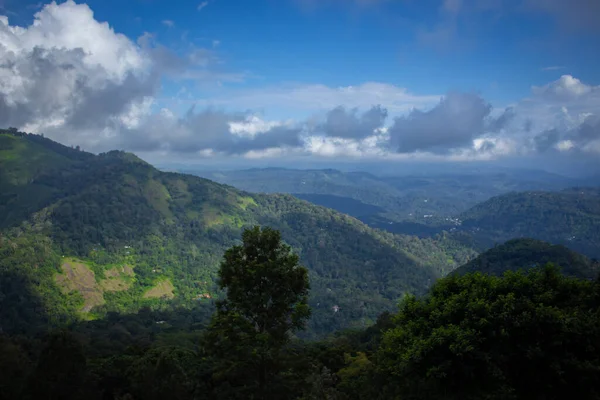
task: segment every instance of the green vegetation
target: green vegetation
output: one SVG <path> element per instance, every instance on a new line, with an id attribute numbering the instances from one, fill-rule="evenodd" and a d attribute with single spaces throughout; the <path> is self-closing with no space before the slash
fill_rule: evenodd
<path id="1" fill-rule="evenodd" d="M 393 321 L 395 327 L 386 332 L 376 357 L 382 388 L 383 398 L 446 399 L 561 399 L 569 398 L 597 399 L 600 394 L 598 383 L 600 376 L 600 349 L 597 345 L 600 326 L 599 299 L 599 283 L 561 276 L 553 267 L 547 267 L 524 273 L 507 272 L 503 277 L 484 276 L 480 273 L 448 277 L 438 282 L 427 297 L 420 299 L 412 297 L 405 299 Z"/>
<path id="2" fill-rule="evenodd" d="M 163 313 L 143 309 L 137 314 L 128 316 L 108 315 L 106 319 L 73 325 L 70 331 L 60 331 L 38 338 L 0 335 L 0 398 L 5 399 L 203 399 L 372 399 L 528 399 L 561 400 L 567 398 L 600 399 L 600 311 L 600 282 L 566 277 L 550 266 L 519 272 L 508 272 L 499 277 L 475 273 L 444 278 L 437 282 L 426 297 L 406 297 L 395 314 L 383 313 L 369 329 L 340 332 L 320 342 L 303 342 L 281 334 L 292 327 L 293 318 L 264 318 L 266 305 L 278 303 L 281 314 L 291 316 L 299 309 L 305 317 L 306 271 L 293 266 L 298 260 L 284 250 L 282 263 L 271 263 L 281 258 L 276 255 L 263 264 L 238 258 L 240 247 L 232 249 L 223 262 L 222 277 L 229 296 L 207 330 L 208 309 Z M 287 289 L 279 291 L 277 286 L 263 284 L 263 279 L 277 279 Z M 268 292 L 273 303 L 261 303 L 254 294 Z M 241 253 L 259 251 L 261 244 L 254 242 L 252 248 L 245 247 Z M 240 275 L 228 275 L 229 266 L 249 279 L 235 279 Z M 271 276 L 271 267 L 279 271 Z"/>
<path id="3" fill-rule="evenodd" d="M 332 169 L 312 170 L 301 170 L 277 168 L 252 169 L 232 171 L 200 171 L 187 168 L 180 171 L 194 174 L 247 191 L 258 193 L 292 193 L 315 204 L 331 208 L 356 217 L 368 225 L 392 232 L 423 236 L 433 236 L 440 231 L 439 227 L 450 229 L 453 225 L 445 218 L 453 217 L 473 206 L 492 197 L 513 191 L 538 190 L 557 190 L 581 184 L 577 180 L 538 171 L 508 170 L 501 172 L 474 171 L 472 167 L 462 168 L 454 164 L 452 172 L 447 171 L 425 174 L 421 172 L 398 170 L 394 176 L 377 176 L 364 172 L 344 172 Z"/>
<path id="4" fill-rule="evenodd" d="M 177 398 L 182 400 L 223 399 L 301 400 L 324 399 L 478 399 L 519 400 L 600 399 L 600 281 L 597 264 L 564 248 L 532 240 L 512 240 L 475 258 L 466 232 L 441 233 L 427 240 L 375 230 L 353 218 L 286 195 L 251 194 L 188 175 L 161 172 L 130 154 L 115 151 L 95 156 L 35 136 L 6 131 L 2 153 L 11 169 L 3 172 L 2 213 L 0 245 L 0 399 L 136 400 Z M 580 202 L 561 217 L 546 216 L 548 221 L 582 226 L 584 209 L 594 221 L 593 191 L 579 190 Z M 14 148 L 34 147 L 48 168 L 22 169 Z M 45 195 L 33 201 L 19 201 L 43 186 Z M 505 230 L 515 226 L 490 219 Z M 465 263 L 458 273 L 439 279 Z M 590 223 L 581 230 L 593 234 Z M 593 235 L 586 239 L 593 246 Z"/>
<path id="5" fill-rule="evenodd" d="M 561 245 L 555 245 L 532 239 L 514 239 L 486 251 L 473 260 L 455 270 L 453 273 L 461 275 L 473 272 L 479 272 L 499 276 L 508 271 L 515 271 L 519 269 L 528 269 L 549 263 L 557 265 L 565 275 L 588 279 L 595 279 L 600 272 L 600 263 L 593 261 L 582 255 L 574 252 Z"/>
<path id="6" fill-rule="evenodd" d="M 346 327 L 365 327 L 373 323 L 381 312 L 393 309 L 398 300 L 408 293 L 423 293 L 439 277 L 474 257 L 476 253 L 447 238 L 420 239 L 373 230 L 354 218 L 306 202 L 289 195 L 250 194 L 194 176 L 161 172 L 131 154 L 115 151 L 96 156 L 60 145 L 40 136 L 7 132 L 0 135 L 7 138 L 3 150 L 13 155 L 12 147 L 34 147 L 44 161 L 35 175 L 20 183 L 7 185 L 0 198 L 0 209 L 7 210 L 7 218 L 0 218 L 0 227 L 8 244 L 0 250 L 13 261 L 10 266 L 42 289 L 38 300 L 46 307 L 61 311 L 60 321 L 70 321 L 72 314 L 85 319 L 104 317 L 108 312 L 132 313 L 147 305 L 153 308 L 186 307 L 198 303 L 209 303 L 223 294 L 216 284 L 219 261 L 226 249 L 236 244 L 243 228 L 255 225 L 269 226 L 280 231 L 285 242 L 292 247 L 308 270 L 312 289 L 309 302 L 314 311 L 304 336 L 317 337 Z M 38 237 L 47 245 L 46 251 L 55 260 L 42 275 L 36 267 Z M 10 292 L 3 292 L 7 307 L 33 308 Z M 27 153 L 21 153 L 9 166 L 15 174 L 20 171 L 17 165 L 27 165 Z M 27 254 L 14 254 L 14 245 L 23 240 L 33 249 Z M 114 270 L 128 265 L 132 273 L 115 275 Z M 47 195 L 37 198 L 37 189 L 41 186 Z M 64 260 L 77 260 L 65 266 Z"/>
<path id="7" fill-rule="evenodd" d="M 528 237 L 556 244 L 561 244 L 590 257 L 600 258 L 600 189 L 584 188 L 574 188 L 557 192 L 529 192 L 513 193 L 496 197 L 474 207 L 460 216 L 463 229 L 470 231 L 482 248 L 488 248 L 496 243 L 519 237 Z"/>
<path id="8" fill-rule="evenodd" d="M 242 233 L 243 244 L 227 250 L 219 271 L 219 286 L 227 292 L 227 298 L 219 303 L 208 333 L 211 350 L 217 361 L 214 374 L 218 383 L 247 381 L 241 390 L 234 390 L 228 394 L 228 398 L 274 398 L 278 391 L 277 384 L 285 367 L 282 363 L 281 351 L 291 338 L 290 334 L 303 328 L 310 314 L 310 310 L 307 303 L 309 290 L 308 271 L 299 265 L 299 258 L 281 240 L 279 232 L 266 228 L 255 227 Z"/>

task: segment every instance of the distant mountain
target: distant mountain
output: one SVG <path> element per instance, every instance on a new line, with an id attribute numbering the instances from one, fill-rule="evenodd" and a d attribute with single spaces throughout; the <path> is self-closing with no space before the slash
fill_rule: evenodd
<path id="1" fill-rule="evenodd" d="M 454 273 L 460 275 L 473 272 L 481 272 L 487 274 L 499 276 L 506 271 L 527 270 L 534 267 L 551 263 L 559 267 L 565 275 L 588 279 L 597 278 L 600 272 L 600 264 L 561 245 L 553 245 L 549 243 L 533 239 L 514 239 L 486 251 L 473 260 L 458 268 Z"/>
<path id="2" fill-rule="evenodd" d="M 461 229 L 471 232 L 478 242 L 485 248 L 512 238 L 529 237 L 557 244 L 561 244 L 590 257 L 600 257 L 600 188 L 572 188 L 558 192 L 528 192 L 512 193 L 496 197 L 477 205 L 458 217 L 462 222 Z"/>
<path id="3" fill-rule="evenodd" d="M 444 229 L 450 229 L 454 223 L 448 219 L 489 198 L 513 191 L 536 190 L 559 190 L 578 184 L 577 180 L 541 171 L 502 170 L 496 171 L 485 169 L 479 172 L 460 169 L 456 172 L 439 172 L 435 174 L 407 174 L 400 171 L 395 175 L 387 170 L 386 175 L 378 176 L 363 172 L 343 172 L 331 169 L 315 170 L 299 170 L 279 168 L 252 169 L 232 171 L 206 171 L 182 168 L 182 172 L 191 173 L 245 190 L 260 193 L 291 193 L 307 200 L 354 216 L 371 226 L 397 233 L 403 233 L 432 236 Z"/>
<path id="4" fill-rule="evenodd" d="M 384 310 L 393 309 L 398 299 L 408 292 L 423 293 L 436 278 L 474 256 L 473 251 L 443 238 L 426 240 L 374 230 L 352 217 L 285 195 L 251 194 L 195 176 L 162 172 L 129 153 L 115 151 L 96 155 L 69 148 L 39 136 L 3 131 L 0 136 L 0 319 L 5 330 L 33 329 L 36 324 L 65 322 L 73 318 L 96 318 L 110 311 L 133 312 L 144 306 L 165 307 L 209 303 L 220 294 L 213 283 L 223 250 L 238 242 L 242 228 L 255 224 L 267 225 L 281 231 L 285 241 L 297 251 L 310 272 L 313 313 L 309 328 L 312 334 L 321 334 L 342 328 L 369 324 Z M 6 321 L 21 321 L 11 328 Z"/>

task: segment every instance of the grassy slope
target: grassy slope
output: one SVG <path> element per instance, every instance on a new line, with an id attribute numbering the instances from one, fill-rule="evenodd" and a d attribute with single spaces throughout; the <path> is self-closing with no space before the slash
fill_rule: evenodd
<path id="1" fill-rule="evenodd" d="M 197 177 L 159 171 L 130 154 L 115 152 L 94 156 L 72 154 L 54 144 L 42 147 L 42 152 L 53 167 L 18 189 L 25 192 L 34 185 L 43 185 L 52 192 L 41 208 L 35 209 L 31 204 L 19 211 L 30 215 L 28 223 L 12 230 L 6 237 L 12 244 L 18 236 L 29 237 L 40 235 L 51 240 L 50 250 L 55 256 L 74 256 L 90 265 L 98 280 L 116 266 L 131 265 L 135 275 L 126 291 L 103 291 L 103 301 L 97 301 L 92 313 L 101 314 L 109 310 L 134 311 L 144 305 L 163 305 L 167 300 L 147 297 L 149 291 L 167 281 L 173 284 L 173 305 L 185 305 L 195 301 L 209 301 L 201 295 L 215 295 L 214 279 L 223 250 L 237 242 L 242 228 L 254 224 L 268 225 L 281 230 L 285 241 L 292 245 L 311 272 L 313 316 L 311 323 L 313 333 L 323 333 L 344 327 L 368 324 L 383 310 L 393 308 L 397 300 L 406 292 L 423 292 L 442 270 L 454 268 L 461 260 L 454 260 L 441 250 L 439 243 L 374 231 L 354 218 L 284 195 L 253 195 Z M 60 262 L 55 262 L 45 271 L 51 276 L 61 272 Z M 22 258 L 23 270 L 36 274 L 29 258 Z M 83 303 L 80 299 L 64 309 L 81 309 Z M 32 137 L 18 137 L 16 143 L 29 142 Z M 67 159 L 61 163 L 52 159 L 57 154 Z M 13 160 L 26 162 L 26 152 Z M 334 304 L 342 308 L 339 313 L 331 312 Z M 0 206 L 10 209 L 14 204 L 2 202 Z M 42 299 L 61 300 L 42 294 Z M 43 285 L 53 286 L 44 280 Z"/>

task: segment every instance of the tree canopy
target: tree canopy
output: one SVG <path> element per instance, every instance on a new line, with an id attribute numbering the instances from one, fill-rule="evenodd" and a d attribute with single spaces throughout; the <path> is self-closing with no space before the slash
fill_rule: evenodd
<path id="1" fill-rule="evenodd" d="M 230 374 L 228 378 L 232 379 L 231 373 L 234 369 L 236 374 L 247 376 L 249 370 L 257 372 L 256 389 L 243 395 L 266 399 L 274 390 L 272 382 L 274 375 L 282 368 L 280 352 L 284 345 L 289 342 L 292 332 L 302 329 L 310 314 L 308 304 L 309 282 L 307 269 L 300 266 L 298 256 L 292 252 L 290 247 L 282 242 L 280 232 L 270 229 L 256 226 L 243 232 L 241 245 L 234 246 L 226 251 L 219 272 L 219 286 L 226 291 L 226 298 L 219 302 L 210 329 L 213 349 L 221 360 L 227 360 L 223 369 Z M 267 385 L 271 386 L 267 391 Z"/>

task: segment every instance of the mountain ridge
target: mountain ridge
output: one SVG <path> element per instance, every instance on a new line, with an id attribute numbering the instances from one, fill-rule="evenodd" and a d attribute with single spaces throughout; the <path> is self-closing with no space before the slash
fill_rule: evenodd
<path id="1" fill-rule="evenodd" d="M 133 312 L 145 304 L 157 307 L 210 301 L 219 295 L 213 285 L 216 269 L 224 250 L 237 242 L 242 228 L 256 224 L 270 226 L 281 231 L 285 241 L 296 250 L 311 273 L 313 317 L 310 331 L 320 335 L 343 327 L 368 325 L 383 311 L 391 309 L 405 293 L 422 293 L 437 277 L 459 265 L 475 253 L 467 249 L 443 247 L 440 241 L 426 240 L 373 230 L 356 219 L 306 202 L 289 195 L 251 194 L 195 176 L 160 171 L 126 152 L 114 152 L 80 156 L 75 149 L 59 148 L 76 159 L 71 163 L 50 166 L 34 179 L 18 187 L 11 186 L 0 203 L 4 210 L 14 211 L 12 219 L 3 221 L 5 246 L 3 256 L 18 266 L 3 264 L 4 271 L 18 269 L 28 272 L 26 278 L 38 280 L 42 298 L 51 298 L 56 310 L 80 310 L 87 307 L 90 318 L 110 311 Z M 112 286 L 126 289 L 102 292 L 103 301 L 93 303 L 62 287 L 57 289 L 53 276 L 80 273 L 88 277 L 80 287 L 79 294 Z M 36 202 L 23 204 L 17 202 L 31 190 L 42 186 L 47 193 Z M 145 293 L 165 281 L 163 287 L 173 299 L 145 298 Z M 36 268 L 40 243 L 48 257 L 43 274 Z M 11 246 L 31 249 L 32 255 L 15 256 Z M 66 267 L 61 256 L 74 258 L 79 267 Z M 126 266 L 134 272 L 128 276 L 115 273 Z M 61 303 L 61 291 L 70 296 L 66 303 Z M 32 139 L 27 135 L 18 138 L 24 142 Z M 333 306 L 344 311 L 338 313 L 331 310 Z"/>
<path id="2" fill-rule="evenodd" d="M 600 272 L 600 263 L 594 261 L 561 245 L 554 245 L 543 241 L 527 238 L 522 239 L 513 239 L 492 248 L 482 253 L 474 259 L 453 271 L 452 274 L 461 275 L 476 272 L 498 276 L 507 271 L 528 270 L 535 267 L 539 267 L 550 263 L 560 268 L 563 275 L 586 279 L 594 279 L 598 277 Z"/>

